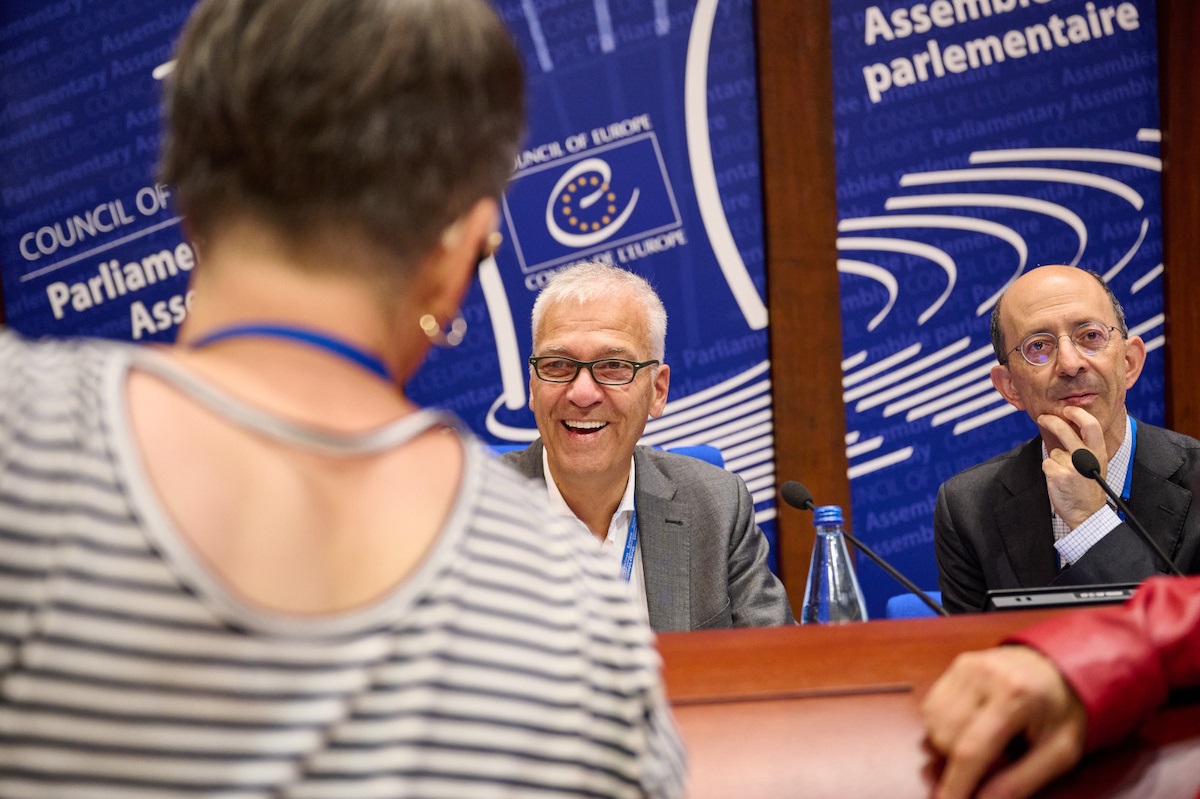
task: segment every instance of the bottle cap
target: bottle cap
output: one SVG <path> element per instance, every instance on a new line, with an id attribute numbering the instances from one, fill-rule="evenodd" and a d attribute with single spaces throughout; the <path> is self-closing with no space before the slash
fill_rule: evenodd
<path id="1" fill-rule="evenodd" d="M 841 507 L 834 505 L 819 506 L 814 509 L 814 525 L 840 525 L 844 522 Z"/>

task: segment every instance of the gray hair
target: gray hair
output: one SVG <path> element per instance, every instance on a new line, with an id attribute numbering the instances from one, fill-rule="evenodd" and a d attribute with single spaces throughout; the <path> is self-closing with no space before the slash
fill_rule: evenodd
<path id="1" fill-rule="evenodd" d="M 990 319 L 990 334 L 995 356 L 1001 365 L 1005 365 L 1007 361 L 1008 350 L 1005 345 L 1000 323 L 1000 314 L 1001 302 L 1007 292 L 1007 288 L 993 307 Z M 1091 270 L 1079 269 L 1083 273 L 1089 275 L 1102 287 L 1111 304 L 1117 323 L 1117 329 L 1121 332 L 1122 338 L 1128 338 L 1128 328 L 1123 309 L 1119 301 L 1101 275 Z"/>
<path id="2" fill-rule="evenodd" d="M 663 360 L 665 353 L 665 341 L 667 326 L 667 314 L 661 299 L 650 283 L 637 274 L 604 262 L 588 261 L 571 266 L 553 275 L 536 299 L 532 311 L 531 332 L 536 345 L 541 318 L 548 306 L 573 299 L 579 304 L 621 293 L 632 298 L 640 307 L 648 328 L 651 359 Z"/>
<path id="3" fill-rule="evenodd" d="M 231 217 L 250 214 L 299 241 L 329 233 L 361 235 L 394 257 L 395 264 L 370 264 L 370 275 L 403 279 L 439 241 L 440 233 L 482 198 L 499 196 L 510 176 L 524 126 L 524 90 L 520 57 L 509 33 L 492 8 L 481 0 L 201 0 L 189 18 L 178 45 L 175 68 L 165 84 L 161 180 L 174 185 L 176 201 L 197 235 L 209 234 Z M 329 263 L 328 270 L 364 267 Z"/>

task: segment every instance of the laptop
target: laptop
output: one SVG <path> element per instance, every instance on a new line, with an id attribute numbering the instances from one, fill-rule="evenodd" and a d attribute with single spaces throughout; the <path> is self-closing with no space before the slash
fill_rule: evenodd
<path id="1" fill-rule="evenodd" d="M 987 591 L 984 611 L 1005 611 L 1025 609 L 1046 609 L 1095 606 L 1121 603 L 1132 596 L 1139 583 L 1103 584 L 1060 587 L 1056 586 L 1020 589 L 998 589 Z"/>

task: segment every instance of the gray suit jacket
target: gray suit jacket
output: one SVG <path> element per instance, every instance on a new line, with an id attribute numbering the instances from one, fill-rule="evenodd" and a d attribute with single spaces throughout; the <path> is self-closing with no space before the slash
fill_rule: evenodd
<path id="1" fill-rule="evenodd" d="M 981 610 L 989 589 L 1133 582 L 1164 572 L 1166 568 L 1126 522 L 1116 527 L 1074 564 L 1060 571 L 1052 531 L 1050 503 L 1042 463 L 1040 437 L 956 475 L 940 486 L 934 518 L 935 544 L 944 607 L 953 612 Z M 1192 496 L 1200 491 L 1200 442 L 1187 436 L 1138 422 L 1130 501 L 1131 511 L 1183 573 L 1200 573 L 1200 509 Z"/>
<path id="2" fill-rule="evenodd" d="M 753 503 L 744 482 L 735 474 L 690 457 L 638 446 L 634 454 L 636 470 L 635 501 L 650 623 L 655 632 L 746 626 L 769 626 L 795 622 L 784 587 L 767 566 L 768 542 L 754 521 Z M 506 453 L 500 457 L 521 473 L 544 484 L 541 440 L 524 450 Z"/>

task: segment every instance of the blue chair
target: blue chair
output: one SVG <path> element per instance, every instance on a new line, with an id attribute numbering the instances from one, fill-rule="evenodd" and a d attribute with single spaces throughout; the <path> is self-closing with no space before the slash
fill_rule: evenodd
<path id="1" fill-rule="evenodd" d="M 718 448 L 710 445 L 693 445 L 687 446 L 670 447 L 665 450 L 669 452 L 688 456 L 702 460 L 721 468 L 725 468 L 725 462 L 721 452 Z"/>
<path id="2" fill-rule="evenodd" d="M 938 615 L 923 603 L 918 597 L 910 593 L 906 593 L 889 598 L 886 605 L 885 614 L 886 619 L 933 617 Z M 941 600 L 941 591 L 929 591 L 928 595 L 940 604 Z"/>

